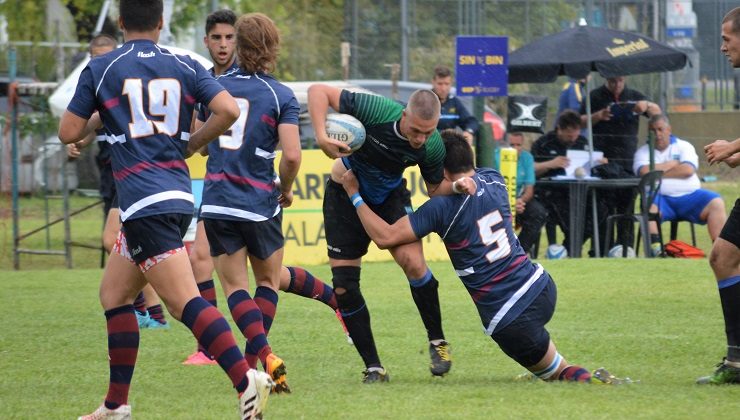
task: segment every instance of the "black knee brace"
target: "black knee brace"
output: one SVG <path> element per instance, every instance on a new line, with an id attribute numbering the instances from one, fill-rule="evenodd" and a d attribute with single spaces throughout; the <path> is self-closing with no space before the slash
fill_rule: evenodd
<path id="1" fill-rule="evenodd" d="M 359 284 L 360 278 L 360 267 L 346 266 L 332 268 L 333 279 L 332 280 L 335 291 L 339 288 L 344 289 L 344 293 L 340 294 L 336 294 L 337 304 L 342 311 L 352 312 L 362 307 L 365 303 L 364 299 L 361 293 Z"/>
<path id="2" fill-rule="evenodd" d="M 334 267 L 331 269 L 332 273 L 332 281 L 334 289 L 342 288 L 348 291 L 353 290 L 359 290 L 360 274 L 361 268 L 353 266 L 342 266 L 340 267 Z"/>

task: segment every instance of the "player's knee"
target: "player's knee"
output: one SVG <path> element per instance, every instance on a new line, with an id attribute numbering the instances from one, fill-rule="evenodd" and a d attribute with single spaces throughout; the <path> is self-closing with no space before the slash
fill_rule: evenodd
<path id="1" fill-rule="evenodd" d="M 359 290 L 360 286 L 359 285 L 361 268 L 354 266 L 341 266 L 332 268 L 332 281 L 335 293 L 338 299 L 340 296 L 344 295 L 353 290 Z"/>

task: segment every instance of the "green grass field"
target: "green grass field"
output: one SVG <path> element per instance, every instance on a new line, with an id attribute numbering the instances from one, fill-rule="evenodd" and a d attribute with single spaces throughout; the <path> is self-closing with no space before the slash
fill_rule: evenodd
<path id="1" fill-rule="evenodd" d="M 392 263 L 367 264 L 363 269 L 363 283 L 381 356 L 391 375 L 391 383 L 368 385 L 360 383 L 362 364 L 354 349 L 346 343 L 342 330 L 329 308 L 318 302 L 283 294 L 270 338 L 274 350 L 286 361 L 292 394 L 272 396 L 265 417 L 282 419 L 397 418 L 441 419 L 446 418 L 733 418 L 740 411 L 740 386 L 702 387 L 692 383 L 696 377 L 710 372 L 726 352 L 722 317 L 715 283 L 706 260 L 637 259 L 583 260 L 542 261 L 558 283 L 559 304 L 549 329 L 561 353 L 570 361 L 593 369 L 604 365 L 615 374 L 641 380 L 639 384 L 617 387 L 553 383 L 519 383 L 511 379 L 524 370 L 504 355 L 484 333 L 471 300 L 447 263 L 430 264 L 441 283 L 441 299 L 447 337 L 453 348 L 453 371 L 445 378 L 430 377 L 425 334 L 400 269 Z M 3 324 L 0 340 L 0 419 L 72 418 L 91 411 L 102 401 L 107 383 L 106 325 L 96 297 L 100 269 L 64 270 L 1 271 Z M 194 341 L 185 327 L 174 321 L 171 331 L 144 330 L 130 399 L 136 419 L 237 419 L 235 395 L 220 367 L 182 367 L 181 360 L 194 349 Z M 328 267 L 307 267 L 321 278 L 329 278 Z M 225 300 L 218 292 L 222 311 Z"/>
<path id="2" fill-rule="evenodd" d="M 716 286 L 707 260 L 622 259 L 541 261 L 552 274 L 559 287 L 558 310 L 548 327 L 559 349 L 568 360 L 593 369 L 604 366 L 617 375 L 641 380 L 639 384 L 617 387 L 513 382 L 513 377 L 525 370 L 506 357 L 483 331 L 471 300 L 447 262 L 429 263 L 440 282 L 444 322 L 454 361 L 450 376 L 435 379 L 429 374 L 427 347 L 422 325 L 400 269 L 393 263 L 366 264 L 363 268 L 363 284 L 381 357 L 391 376 L 390 384 L 361 385 L 362 362 L 353 347 L 349 346 L 333 313 L 323 304 L 283 293 L 270 339 L 274 350 L 287 362 L 289 382 L 295 393 L 271 397 L 267 418 L 410 418 L 429 419 L 457 417 L 468 418 L 734 418 L 740 410 L 740 387 L 700 387 L 693 383 L 698 376 L 710 373 L 725 353 L 724 327 Z M 73 248 L 73 270 L 67 270 L 61 256 L 21 255 L 21 271 L 12 271 L 12 234 L 9 198 L 0 198 L 0 303 L 3 324 L 0 334 L 0 419 L 72 418 L 90 412 L 102 401 L 107 383 L 106 324 L 97 297 L 100 251 Z M 142 330 L 141 347 L 130 400 L 137 419 L 236 419 L 236 397 L 219 367 L 187 367 L 179 364 L 196 346 L 188 330 L 176 321 L 170 331 Z M 98 244 L 102 220 L 100 208 L 94 208 L 72 218 L 72 241 Z M 21 203 L 21 234 L 44 224 L 43 200 L 25 197 Z M 63 226 L 59 223 L 50 230 L 25 239 L 21 246 L 36 249 L 62 249 Z M 738 182 L 719 182 L 705 185 L 722 193 L 729 211 L 738 193 Z M 697 226 L 698 245 L 708 253 L 710 246 L 705 227 Z M 70 206 L 74 209 L 89 204 L 95 199 L 74 196 Z M 327 266 L 306 267 L 325 280 L 331 276 Z M 50 202 L 52 219 L 59 216 L 59 202 Z M 682 222 L 679 238 L 689 241 L 687 225 Z M 222 311 L 226 300 L 218 293 Z"/>

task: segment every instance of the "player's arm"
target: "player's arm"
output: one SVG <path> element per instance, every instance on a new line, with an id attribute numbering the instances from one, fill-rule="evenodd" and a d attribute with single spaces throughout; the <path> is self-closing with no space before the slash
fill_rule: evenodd
<path id="1" fill-rule="evenodd" d="M 216 138 L 227 130 L 240 115 L 240 111 L 234 99 L 226 90 L 221 90 L 210 102 L 207 107 L 211 113 L 209 117 L 201 127 L 191 135 L 188 145 L 186 156 L 188 157 Z"/>
<path id="2" fill-rule="evenodd" d="M 64 144 L 76 143 L 87 139 L 88 136 L 91 136 L 87 144 L 95 138 L 95 130 L 102 127 L 102 122 L 98 113 L 93 113 L 89 119 L 82 118 L 66 109 L 60 120 L 58 135 L 60 141 Z"/>
<path id="3" fill-rule="evenodd" d="M 440 184 L 431 184 L 425 180 L 425 185 L 429 196 L 431 197 L 439 195 L 464 194 L 473 195 L 476 191 L 477 187 L 474 181 L 469 177 L 464 177 L 452 182 L 445 178 Z"/>
<path id="4" fill-rule="evenodd" d="M 281 194 L 278 198 L 279 204 L 283 207 L 289 207 L 293 202 L 292 186 L 300 168 L 301 158 L 301 148 L 299 130 L 298 125 L 292 124 L 278 124 L 278 134 L 282 151 L 281 159 L 279 165 L 280 190 Z"/>
<path id="5" fill-rule="evenodd" d="M 386 249 L 402 244 L 414 242 L 418 240 L 411 226 L 411 224 L 407 215 L 398 220 L 392 225 L 390 225 L 372 211 L 368 205 L 364 203 L 359 194 L 359 183 L 350 169 L 342 177 L 342 183 L 345 190 L 350 197 L 357 210 L 358 215 L 368 235 L 376 244 L 381 249 Z"/>
<path id="6" fill-rule="evenodd" d="M 329 138 L 326 133 L 326 119 L 329 107 L 339 112 L 340 103 L 341 89 L 323 84 L 314 84 L 309 87 L 307 94 L 308 106 L 309 113 L 312 123 L 317 143 L 323 152 L 330 158 L 337 158 L 347 156 L 351 153 L 349 146 L 337 140 Z"/>

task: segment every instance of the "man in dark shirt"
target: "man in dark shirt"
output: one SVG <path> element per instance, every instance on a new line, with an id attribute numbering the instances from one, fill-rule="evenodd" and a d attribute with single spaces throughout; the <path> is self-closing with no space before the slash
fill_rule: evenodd
<path id="1" fill-rule="evenodd" d="M 632 167 L 634 154 L 638 143 L 637 135 L 639 127 L 639 115 L 650 117 L 661 113 L 660 107 L 656 104 L 647 100 L 641 92 L 625 87 L 625 76 L 607 78 L 604 85 L 590 92 L 591 109 L 596 111 L 590 115 L 593 129 L 593 148 L 604 152 L 604 157 L 624 168 L 615 172 L 620 172 L 624 175 L 614 175 L 618 177 L 633 177 Z M 632 203 L 632 191 L 625 189 L 614 191 L 608 194 L 612 197 L 606 200 L 611 214 L 624 213 Z M 618 229 L 617 243 L 632 243 L 633 236 L 630 223 L 621 223 Z M 582 103 L 580 110 L 582 128 L 587 125 L 586 103 Z"/>
<path id="2" fill-rule="evenodd" d="M 588 144 L 587 139 L 580 135 L 580 116 L 572 110 L 566 110 L 557 118 L 556 129 L 543 135 L 532 145 L 531 152 L 535 161 L 535 174 L 537 178 L 552 177 L 565 174 L 565 168 L 571 163 L 566 156 L 568 150 L 588 150 Z M 563 243 L 564 247 L 569 248 L 569 196 L 565 187 L 545 187 L 536 185 L 535 190 L 538 201 L 544 204 L 548 211 L 550 220 L 560 226 L 565 236 Z M 587 211 L 584 234 L 584 239 L 590 238 L 592 231 L 591 213 Z M 604 210 L 599 202 L 599 211 L 603 213 Z M 599 163 L 606 163 L 608 159 L 604 159 Z"/>
<path id="3" fill-rule="evenodd" d="M 441 65 L 434 68 L 434 76 L 432 80 L 432 90 L 439 98 L 441 105 L 441 115 L 437 126 L 438 132 L 447 129 L 462 129 L 464 138 L 472 146 L 475 134 L 479 126 L 478 122 L 475 117 L 470 114 L 463 104 L 457 97 L 450 95 L 450 91 L 452 83 L 452 78 L 450 69 Z"/>

